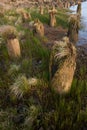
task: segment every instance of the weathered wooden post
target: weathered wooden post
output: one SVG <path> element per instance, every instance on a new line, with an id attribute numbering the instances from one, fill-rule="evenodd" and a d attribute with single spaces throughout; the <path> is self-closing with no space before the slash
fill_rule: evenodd
<path id="1" fill-rule="evenodd" d="M 78 16 L 79 15 L 80 18 L 81 14 L 81 2 L 78 2 L 77 11 Z"/>
<path id="2" fill-rule="evenodd" d="M 21 55 L 20 50 L 19 40 L 15 37 L 16 38 L 8 39 L 7 42 L 7 47 L 9 56 L 15 58 L 20 57 L 20 53 Z"/>
<path id="3" fill-rule="evenodd" d="M 30 13 L 29 13 L 25 11 L 21 11 L 22 19 L 23 22 L 26 22 L 27 20 L 31 20 L 31 16 Z"/>
<path id="4" fill-rule="evenodd" d="M 57 12 L 57 11 L 54 6 L 52 10 L 49 10 L 50 22 L 50 26 L 53 27 L 56 25 L 56 19 L 55 15 Z"/>
<path id="5" fill-rule="evenodd" d="M 40 14 L 43 15 L 44 13 L 44 9 L 42 5 L 40 7 Z"/>
<path id="6" fill-rule="evenodd" d="M 69 20 L 68 34 L 69 40 L 74 43 L 76 43 L 78 41 L 78 37 L 79 27 L 80 26 L 79 23 L 78 16 L 76 15 L 72 15 Z"/>
<path id="7" fill-rule="evenodd" d="M 67 8 L 71 7 L 70 6 L 70 2 L 67 2 Z"/>
<path id="8" fill-rule="evenodd" d="M 29 12 L 28 12 L 23 8 L 19 8 L 17 9 L 16 10 L 17 14 L 20 14 L 22 19 L 22 22 L 24 22 L 28 20 L 31 20 L 31 16 Z M 32 7 L 31 6 L 31 8 L 32 8 Z"/>
<path id="9" fill-rule="evenodd" d="M 44 27 L 42 23 L 41 23 L 39 19 L 36 19 L 34 22 L 34 32 L 38 34 L 39 36 L 43 37 L 44 35 Z"/>
<path id="10" fill-rule="evenodd" d="M 49 13 L 49 5 L 46 5 L 47 13 Z"/>
<path id="11" fill-rule="evenodd" d="M 2 27 L 3 28 L 2 32 L 2 36 L 6 41 L 7 43 L 6 44 L 8 53 L 11 58 L 17 58 L 21 56 L 21 53 L 19 41 L 17 37 L 17 33 L 16 29 L 12 26 L 7 25 Z"/>
<path id="12" fill-rule="evenodd" d="M 58 93 L 61 94 L 66 93 L 70 90 L 73 79 L 76 66 L 76 50 L 75 46 L 71 43 L 70 42 L 68 38 L 66 37 L 61 41 L 56 41 L 52 49 L 50 59 L 49 69 L 50 75 L 50 80 L 52 88 Z"/>

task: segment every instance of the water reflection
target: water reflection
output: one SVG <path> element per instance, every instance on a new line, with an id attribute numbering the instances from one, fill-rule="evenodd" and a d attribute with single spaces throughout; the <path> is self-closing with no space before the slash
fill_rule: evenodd
<path id="1" fill-rule="evenodd" d="M 79 39 L 77 44 L 87 44 L 87 2 L 83 2 L 82 5 L 81 19 L 81 28 L 79 32 Z M 76 13 L 77 7 L 77 5 L 73 6 L 69 8 L 75 12 L 72 13 Z"/>

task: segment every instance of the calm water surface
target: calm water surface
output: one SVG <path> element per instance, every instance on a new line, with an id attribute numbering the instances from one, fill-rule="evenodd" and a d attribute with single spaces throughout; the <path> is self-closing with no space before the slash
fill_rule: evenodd
<path id="1" fill-rule="evenodd" d="M 79 39 L 77 44 L 79 45 L 86 44 L 87 46 L 87 2 L 83 2 L 82 5 L 81 19 L 81 28 L 79 32 Z M 77 9 L 77 4 L 76 6 L 73 6 L 69 8 L 74 11 L 75 14 Z"/>

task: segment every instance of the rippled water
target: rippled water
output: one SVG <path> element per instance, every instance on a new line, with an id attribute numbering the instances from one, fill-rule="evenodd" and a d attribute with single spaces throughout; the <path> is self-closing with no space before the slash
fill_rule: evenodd
<path id="1" fill-rule="evenodd" d="M 81 19 L 81 25 L 82 27 L 79 32 L 79 39 L 77 44 L 82 45 L 83 44 L 87 44 L 87 2 L 83 2 L 82 5 Z M 76 11 L 73 13 L 76 13 L 77 7 L 77 5 L 75 6 L 70 7 L 71 10 Z"/>

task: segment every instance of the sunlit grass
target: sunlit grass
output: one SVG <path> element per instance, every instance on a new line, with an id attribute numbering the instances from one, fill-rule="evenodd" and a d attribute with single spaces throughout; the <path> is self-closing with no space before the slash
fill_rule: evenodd
<path id="1" fill-rule="evenodd" d="M 82 66 L 82 67 L 78 69 L 78 72 L 79 76 L 75 75 L 74 78 L 71 89 L 69 93 L 61 96 L 53 91 L 50 87 L 49 80 L 49 60 L 50 52 L 43 44 L 43 37 L 42 39 L 33 35 L 33 34 L 29 29 L 29 28 L 26 29 L 21 25 L 16 26 L 18 32 L 23 31 L 24 31 L 24 40 L 23 42 L 20 38 L 20 44 L 22 52 L 22 56 L 19 60 L 15 59 L 15 60 L 9 58 L 6 47 L 6 45 L 5 41 L 1 40 L 0 45 L 0 130 L 66 130 L 64 129 L 71 130 L 82 130 L 86 128 L 87 128 L 87 102 L 86 104 L 87 98 L 87 70 L 86 66 Z M 68 25 L 67 22 L 68 17 L 65 13 L 68 11 L 66 10 L 62 10 L 58 9 L 58 14 L 56 15 L 57 21 L 57 26 L 62 26 L 66 29 Z M 41 22 L 45 24 L 49 24 L 49 15 L 46 10 L 45 15 L 39 15 L 38 10 L 36 11 L 34 10 L 30 12 L 33 20 L 37 18 L 39 18 Z M 7 18 L 3 16 L 0 20 L 0 25 L 7 24 L 8 24 L 8 22 Z M 18 106 L 22 106 L 19 104 L 23 105 L 20 110 L 21 112 L 24 117 L 24 122 L 21 123 L 21 119 L 18 118 L 22 115 L 18 112 Z M 18 18 L 19 15 L 13 10 L 14 11 L 7 12 L 5 13 L 9 16 L 16 16 L 16 14 Z M 18 124 L 13 120 L 16 115 L 16 119 L 19 119 L 19 123 Z M 25 105 L 27 108 L 26 112 L 23 113 L 22 109 L 26 109 Z M 13 21 L 10 25 L 14 25 Z M 16 100 L 13 100 L 15 96 Z"/>

